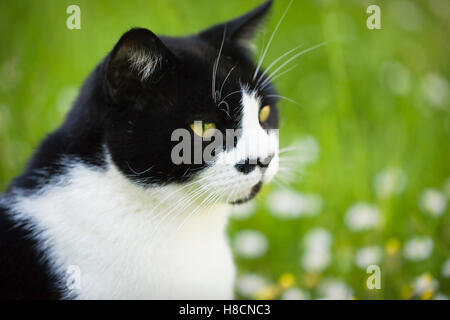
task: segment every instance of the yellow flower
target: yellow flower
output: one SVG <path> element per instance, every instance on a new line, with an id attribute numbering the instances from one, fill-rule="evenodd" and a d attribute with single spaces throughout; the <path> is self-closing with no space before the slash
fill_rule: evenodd
<path id="1" fill-rule="evenodd" d="M 256 291 L 255 298 L 258 300 L 271 300 L 277 297 L 280 293 L 280 288 L 274 285 L 266 285 L 261 288 L 257 293 Z"/>
<path id="2" fill-rule="evenodd" d="M 398 239 L 394 238 L 391 238 L 387 241 L 386 246 L 386 251 L 388 255 L 393 255 L 397 253 L 400 247 L 400 243 Z"/>
<path id="3" fill-rule="evenodd" d="M 430 289 L 429 289 L 425 291 L 424 292 L 421 297 L 422 300 L 431 300 L 431 299 L 433 296 L 433 291 Z"/>
<path id="4" fill-rule="evenodd" d="M 283 273 L 279 279 L 279 282 L 281 286 L 283 289 L 287 289 L 291 287 L 295 284 L 295 278 L 293 274 L 291 273 Z"/>

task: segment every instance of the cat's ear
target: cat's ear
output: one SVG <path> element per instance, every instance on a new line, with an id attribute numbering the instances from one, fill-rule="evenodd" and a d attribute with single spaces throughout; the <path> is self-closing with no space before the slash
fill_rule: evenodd
<path id="1" fill-rule="evenodd" d="M 140 87 L 139 84 L 146 83 L 156 83 L 163 77 L 165 73 L 174 67 L 176 62 L 176 58 L 157 36 L 147 29 L 136 28 L 129 31 L 124 34 L 115 46 L 109 57 L 106 73 L 106 79 L 110 90 L 113 95 L 119 91 L 129 91 Z"/>
<path id="2" fill-rule="evenodd" d="M 200 33 L 200 36 L 219 47 L 221 45 L 225 31 L 225 37 L 227 41 L 235 42 L 237 44 L 245 48 L 252 48 L 251 44 L 256 32 L 269 12 L 273 2 L 273 0 L 269 0 L 246 14 L 227 22 L 216 25 Z"/>

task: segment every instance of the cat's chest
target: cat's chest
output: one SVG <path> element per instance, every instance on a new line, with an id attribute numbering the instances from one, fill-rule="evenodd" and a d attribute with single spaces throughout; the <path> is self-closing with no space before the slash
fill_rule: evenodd
<path id="1" fill-rule="evenodd" d="M 146 203 L 141 198 L 151 195 L 135 190 L 123 190 L 122 181 L 115 181 L 109 173 L 94 172 L 80 168 L 64 183 L 49 187 L 37 196 L 18 199 L 16 210 L 21 213 L 19 218 L 30 221 L 38 227 L 40 242 L 46 244 L 44 250 L 60 276 L 70 276 L 66 270 L 75 270 L 79 273 L 78 286 L 71 286 L 78 298 L 93 299 L 99 298 L 118 299 L 159 299 L 232 298 L 234 267 L 225 232 L 227 217 L 227 207 L 218 207 L 208 211 L 200 205 L 186 206 L 182 199 L 169 197 L 170 202 L 164 201 L 170 194 L 166 192 L 163 205 L 153 198 Z"/>
<path id="2" fill-rule="evenodd" d="M 234 279 L 234 267 L 230 250 L 223 230 L 218 230 L 213 227 L 208 230 L 189 224 L 179 232 L 172 229 L 164 229 L 163 233 L 148 236 L 146 241 L 140 236 L 118 237 L 112 241 L 99 239 L 89 242 L 96 247 L 87 258 L 85 248 L 80 247 L 80 251 L 67 259 L 71 264 L 79 264 L 82 275 L 81 288 L 79 292 L 79 299 L 94 299 L 103 297 L 143 299 L 231 299 Z"/>

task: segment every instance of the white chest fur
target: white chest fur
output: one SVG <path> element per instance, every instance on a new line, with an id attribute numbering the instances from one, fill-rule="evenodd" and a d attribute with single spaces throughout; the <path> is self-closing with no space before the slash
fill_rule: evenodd
<path id="1" fill-rule="evenodd" d="M 231 299 L 235 271 L 225 232 L 228 205 L 218 205 L 208 208 L 192 204 L 188 207 L 183 201 L 184 193 L 180 187 L 174 187 L 144 190 L 129 182 L 111 164 L 107 171 L 97 171 L 76 163 L 60 181 L 45 188 L 38 195 L 31 197 L 17 196 L 15 207 L 18 219 L 29 221 L 35 228 L 48 257 L 53 263 L 55 270 L 64 280 L 68 266 L 76 266 L 80 273 L 80 289 L 71 293 L 82 299 Z M 189 212 L 195 212 L 188 220 Z"/>

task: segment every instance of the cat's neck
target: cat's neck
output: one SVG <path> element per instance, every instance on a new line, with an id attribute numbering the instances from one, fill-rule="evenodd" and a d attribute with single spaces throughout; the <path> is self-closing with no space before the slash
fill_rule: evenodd
<path id="1" fill-rule="evenodd" d="M 76 207 L 79 212 L 73 212 L 78 217 L 82 218 L 86 211 L 90 214 L 87 219 L 95 219 L 98 224 L 104 218 L 104 223 L 116 219 L 136 219 L 140 225 L 140 229 L 154 230 L 155 229 L 180 230 L 196 223 L 207 225 L 211 228 L 224 229 L 228 217 L 229 205 L 218 202 L 215 198 L 205 195 L 193 187 L 194 183 L 176 184 L 171 184 L 164 186 L 140 186 L 126 178 L 112 162 L 107 155 L 104 167 L 92 166 L 83 162 L 73 162 L 65 165 L 66 169 L 64 174 L 57 176 L 51 183 L 43 185 L 38 192 L 40 197 L 25 197 L 19 201 L 26 211 L 34 211 L 36 207 L 43 207 L 50 206 L 54 203 L 60 212 L 72 213 Z M 48 212 L 53 213 L 53 208 L 49 207 Z M 65 215 L 66 218 L 72 218 Z"/>

